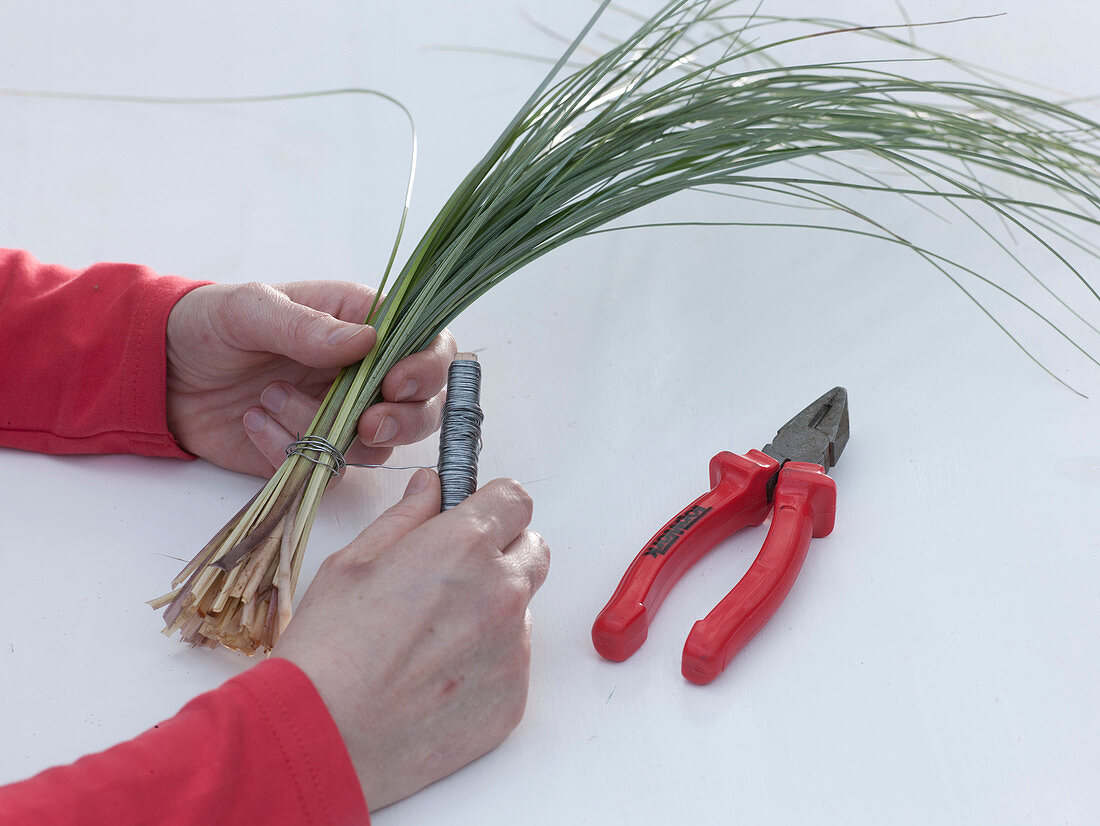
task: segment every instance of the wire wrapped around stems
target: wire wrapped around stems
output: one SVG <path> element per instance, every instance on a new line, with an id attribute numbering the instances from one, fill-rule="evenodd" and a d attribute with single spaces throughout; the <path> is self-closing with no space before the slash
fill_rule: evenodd
<path id="1" fill-rule="evenodd" d="M 343 454 L 336 447 L 320 436 L 300 437 L 293 443 L 287 447 L 285 452 L 287 456 L 298 455 L 314 463 L 327 466 L 334 477 L 339 475 L 348 464 Z"/>

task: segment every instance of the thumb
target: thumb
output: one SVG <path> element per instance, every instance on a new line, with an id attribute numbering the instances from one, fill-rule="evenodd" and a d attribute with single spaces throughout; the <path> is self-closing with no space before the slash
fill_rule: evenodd
<path id="1" fill-rule="evenodd" d="M 239 290 L 247 295 L 235 296 L 244 300 L 227 305 L 230 331 L 236 343 L 246 349 L 263 351 L 285 356 L 310 367 L 321 368 L 341 367 L 356 362 L 368 354 L 375 344 L 376 336 L 374 329 L 366 325 L 343 321 L 327 313 L 293 301 L 284 293 L 268 285 L 246 285 Z"/>
<path id="2" fill-rule="evenodd" d="M 364 561 L 377 555 L 435 516 L 440 513 L 440 486 L 437 474 L 427 469 L 420 469 L 411 478 L 403 498 L 380 516 L 360 534 L 349 546 Z"/>

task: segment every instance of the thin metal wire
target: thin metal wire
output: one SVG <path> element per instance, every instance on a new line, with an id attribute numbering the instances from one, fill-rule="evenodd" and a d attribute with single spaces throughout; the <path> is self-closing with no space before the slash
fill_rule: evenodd
<path id="1" fill-rule="evenodd" d="M 350 463 L 346 463 L 348 467 L 370 468 L 375 469 L 400 470 L 406 470 L 429 469 L 434 470 L 438 467 L 434 465 L 427 466 L 423 465 L 403 466 L 392 466 L 384 464 Z"/>
<path id="2" fill-rule="evenodd" d="M 478 459 L 482 445 L 481 428 L 484 417 L 480 404 L 481 367 L 473 354 L 459 354 L 449 367 L 447 398 L 444 407 L 440 432 L 438 469 L 441 487 L 441 511 L 445 511 L 459 504 L 476 490 Z"/>
<path id="3" fill-rule="evenodd" d="M 328 467 L 333 476 L 338 475 L 341 470 L 346 467 L 373 468 L 395 470 L 436 469 L 436 465 L 428 466 L 393 466 L 382 464 L 355 463 L 347 462 L 343 454 L 331 443 L 322 437 L 315 436 L 300 437 L 286 448 L 286 455 L 297 455 L 311 462 Z M 304 451 L 311 451 L 320 455 L 311 455 Z"/>
<path id="4" fill-rule="evenodd" d="M 337 476 L 346 467 L 376 467 L 385 471 L 417 471 L 422 470 L 431 471 L 436 470 L 436 465 L 430 464 L 367 464 L 363 462 L 349 462 L 332 442 L 317 436 L 307 436 L 287 445 L 286 454 L 290 456 L 298 456 L 314 464 L 324 464 L 333 476 Z M 314 451 L 322 455 L 312 456 L 304 452 L 308 450 Z"/>

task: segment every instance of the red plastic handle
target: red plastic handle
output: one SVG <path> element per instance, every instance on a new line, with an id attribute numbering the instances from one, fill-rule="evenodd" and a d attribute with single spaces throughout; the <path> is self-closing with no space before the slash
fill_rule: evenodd
<path id="1" fill-rule="evenodd" d="M 761 524 L 768 512 L 767 486 L 779 466 L 776 459 L 753 449 L 743 456 L 727 452 L 718 453 L 710 462 L 711 491 L 700 497 L 662 527 L 631 563 L 610 600 L 597 617 L 592 629 L 593 644 L 600 655 L 612 661 L 623 661 L 633 654 L 646 639 L 649 623 L 672 587 L 687 570 L 719 542 L 743 527 Z"/>
<path id="2" fill-rule="evenodd" d="M 723 671 L 733 657 L 770 619 L 790 590 L 804 562 L 811 537 L 824 537 L 832 531 L 836 510 L 836 486 L 817 464 L 788 462 L 780 472 L 773 500 L 774 517 L 761 551 L 744 577 L 704 619 L 695 623 L 686 641 L 682 662 L 682 674 L 695 684 L 708 684 Z"/>

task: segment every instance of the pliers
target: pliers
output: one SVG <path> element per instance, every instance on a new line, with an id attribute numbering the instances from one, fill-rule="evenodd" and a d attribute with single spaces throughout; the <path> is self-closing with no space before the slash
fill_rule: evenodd
<path id="1" fill-rule="evenodd" d="M 676 581 L 717 543 L 746 526 L 759 526 L 774 507 L 772 522 L 761 550 L 744 577 L 705 618 L 694 623 L 683 650 L 682 673 L 691 683 L 707 684 L 719 675 L 734 656 L 771 618 L 793 585 L 805 559 L 811 537 L 824 537 L 833 530 L 836 507 L 836 483 L 825 474 L 837 461 L 849 437 L 847 393 L 841 386 L 830 390 L 784 425 L 763 451 L 750 450 L 744 456 L 721 451 L 710 462 L 711 490 L 694 501 L 661 528 L 637 555 L 594 624 L 591 635 L 597 652 L 608 660 L 623 661 L 636 652 L 646 639 L 650 622 Z"/>

